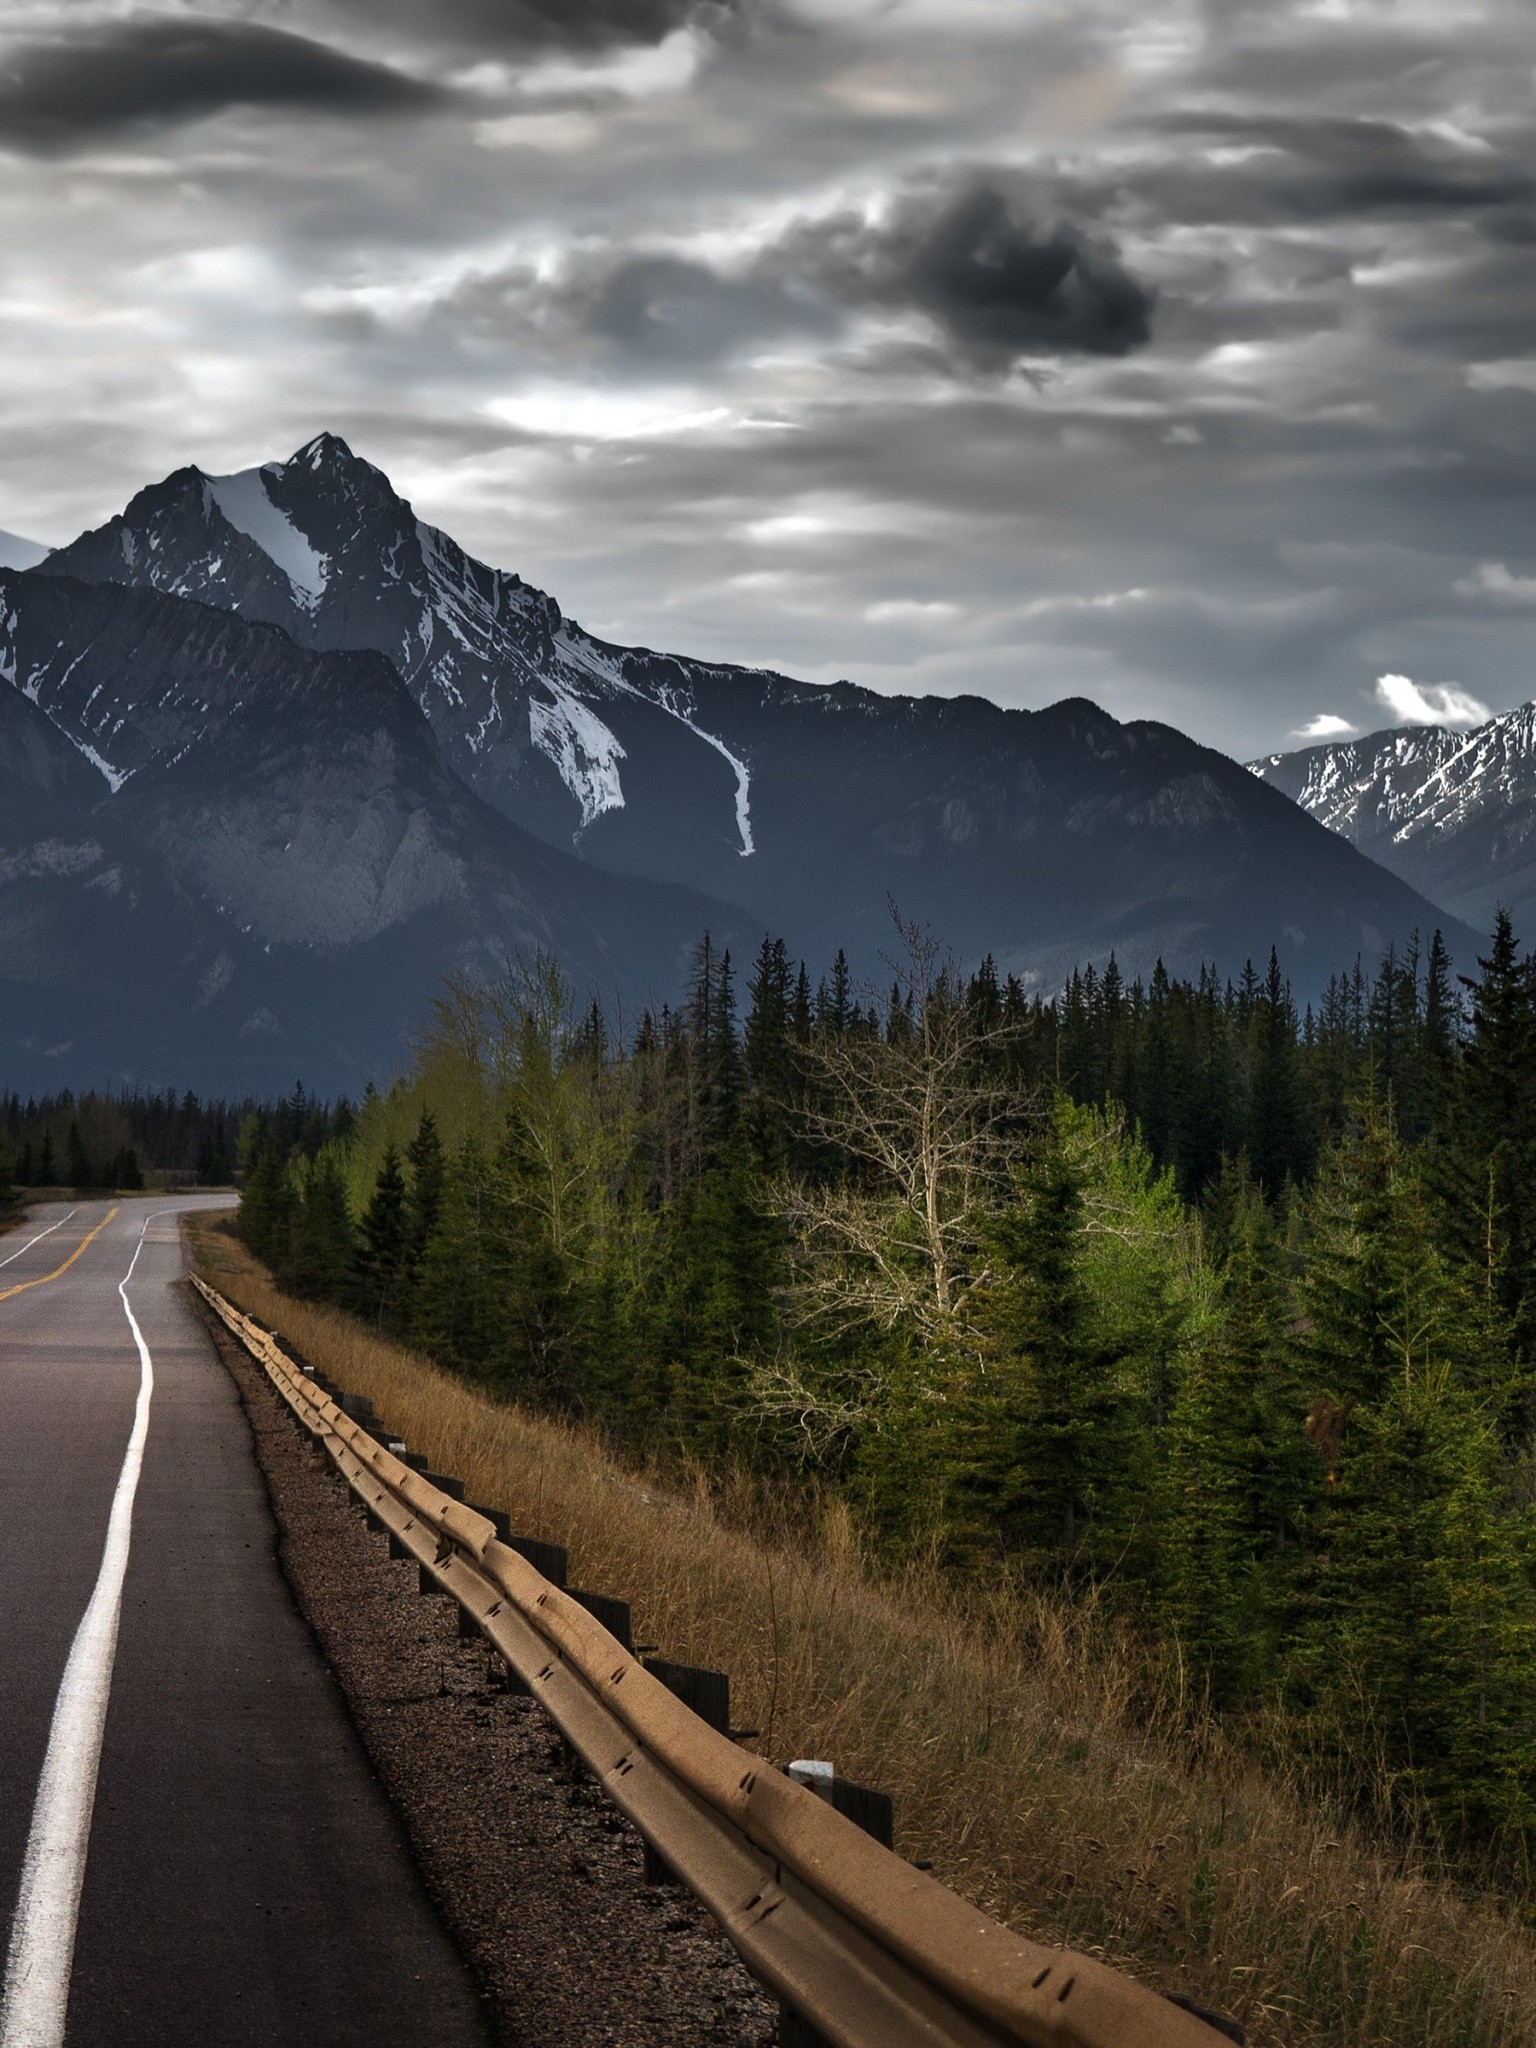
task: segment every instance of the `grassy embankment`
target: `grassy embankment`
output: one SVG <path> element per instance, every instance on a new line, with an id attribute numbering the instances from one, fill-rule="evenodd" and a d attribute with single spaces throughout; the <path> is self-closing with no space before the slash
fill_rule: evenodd
<path id="1" fill-rule="evenodd" d="M 210 1219 L 192 1219 L 193 1243 L 204 1275 L 239 1304 L 280 1328 L 341 1385 L 367 1396 L 433 1467 L 462 1477 L 471 1497 L 507 1507 L 525 1532 L 570 1545 L 573 1580 L 632 1600 L 638 1636 L 671 1655 L 731 1672 L 734 1719 L 764 1731 L 759 1746 L 770 1757 L 829 1756 L 843 1773 L 893 1793 L 902 1852 L 932 1858 L 942 1879 L 1033 1937 L 1071 1945 L 1236 2014 L 1260 2048 L 1510 2048 L 1536 2041 L 1536 1936 L 1490 1903 L 1466 1895 L 1412 1854 L 1385 1849 L 1223 1740 L 1102 1623 L 1059 1602 L 1011 1590 L 962 1604 L 951 1585 L 916 1570 L 893 1580 L 870 1571 L 849 1521 L 833 1506 L 814 1529 L 766 1527 L 759 1503 L 749 1525 L 722 1504 L 620 1465 L 594 1433 L 495 1402 L 346 1316 L 283 1296 L 228 1231 Z"/>

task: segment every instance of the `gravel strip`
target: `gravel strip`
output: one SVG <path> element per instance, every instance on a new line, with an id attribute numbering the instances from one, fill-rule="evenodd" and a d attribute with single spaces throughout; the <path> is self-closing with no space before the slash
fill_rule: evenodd
<path id="1" fill-rule="evenodd" d="M 418 1593 L 415 1561 L 392 1561 L 345 1482 L 301 1429 L 266 1377 L 218 1323 L 203 1316 L 240 1391 L 279 1530 L 279 1557 L 297 1599 L 339 1681 L 382 1782 L 403 1818 L 424 1879 L 491 2009 L 498 2042 L 521 2048 L 772 2048 L 777 2013 L 703 1909 L 682 1888 L 644 1883 L 641 1840 L 578 1764 L 568 1768 L 555 1727 L 532 1700 L 498 1690 L 487 1645 L 458 1639 L 454 1602 Z"/>

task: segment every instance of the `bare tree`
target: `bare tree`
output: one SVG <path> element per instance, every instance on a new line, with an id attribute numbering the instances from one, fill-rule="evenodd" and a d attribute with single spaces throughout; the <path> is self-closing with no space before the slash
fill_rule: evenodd
<path id="1" fill-rule="evenodd" d="M 1006 1147 L 1029 1110 L 1029 1101 L 1000 1074 L 997 1028 L 979 1023 L 932 934 L 892 911 L 902 948 L 886 1029 L 817 1034 L 807 1048 L 806 1127 L 842 1169 L 823 1185 L 785 1178 L 778 1201 L 795 1243 L 797 1272 L 789 1303 L 792 1319 L 832 1334 L 869 1326 L 890 1330 L 906 1322 L 931 1343 L 964 1344 L 973 1295 L 988 1281 L 980 1226 L 1006 1176 Z"/>

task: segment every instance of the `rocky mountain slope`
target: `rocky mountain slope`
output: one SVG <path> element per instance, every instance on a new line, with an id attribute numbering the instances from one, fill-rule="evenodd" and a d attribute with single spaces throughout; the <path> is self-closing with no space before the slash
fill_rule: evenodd
<path id="1" fill-rule="evenodd" d="M 900 699 L 603 643 L 566 618 L 553 598 L 466 555 L 450 537 L 418 520 L 381 472 L 326 435 L 286 461 L 219 478 L 188 468 L 137 495 L 122 515 L 51 556 L 37 574 L 149 589 L 275 625 L 303 650 L 384 655 L 436 737 L 443 761 L 465 787 L 543 843 L 639 881 L 684 885 L 743 908 L 749 928 L 777 930 L 814 962 L 843 944 L 872 973 L 889 938 L 888 900 L 933 925 L 965 960 L 991 950 L 1002 966 L 1046 985 L 1077 961 L 1117 951 L 1127 969 L 1145 972 L 1159 955 L 1177 972 L 1214 958 L 1233 969 L 1278 942 L 1300 989 L 1318 988 L 1332 969 L 1444 914 L 1225 758 L 1153 722 L 1122 725 L 1082 700 L 1029 714 L 975 699 Z M 115 774 L 129 761 L 118 729 L 76 688 L 53 714 Z M 1476 942 L 1459 927 L 1447 934 L 1460 951 Z"/>
<path id="2" fill-rule="evenodd" d="M 378 654 L 302 651 L 278 629 L 151 590 L 86 585 L 56 576 L 0 571 L 0 747 L 0 1069 L 13 1086 L 84 1073 L 99 1081 L 124 1073 L 201 1085 L 289 1084 L 299 1071 L 321 1087 L 356 1086 L 370 1072 L 386 1078 L 447 972 L 493 975 L 542 947 L 562 958 L 577 986 L 642 1001 L 653 987 L 671 995 L 704 925 L 741 937 L 741 915 L 688 891 L 611 876 L 530 836 L 478 799 L 452 772 L 399 676 Z"/>
<path id="3" fill-rule="evenodd" d="M 1526 703 L 1464 733 L 1436 727 L 1409 727 L 1265 758 L 1250 764 L 1253 773 L 1414 887 L 1481 931 L 1489 929 L 1499 904 L 1508 909 L 1526 938 L 1536 929 L 1536 703 Z"/>

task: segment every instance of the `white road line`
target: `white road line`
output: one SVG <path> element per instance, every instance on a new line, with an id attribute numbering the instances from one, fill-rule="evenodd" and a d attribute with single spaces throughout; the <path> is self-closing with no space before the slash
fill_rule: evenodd
<path id="1" fill-rule="evenodd" d="M 62 2048 L 78 1915 L 130 1545 L 133 1508 L 146 1443 L 154 1381 L 152 1357 L 126 1295 L 151 1217 L 145 1217 L 129 1269 L 117 1288 L 140 1356 L 141 1378 L 133 1425 L 113 1499 L 102 1560 L 94 1591 L 77 1630 L 58 1693 L 28 1839 L 0 2009 L 0 2048 Z"/>
<path id="2" fill-rule="evenodd" d="M 24 1254 L 30 1248 L 45 1237 L 51 1234 L 79 1212 L 73 1208 L 63 1216 L 55 1224 L 40 1232 L 26 1243 L 0 1261 L 0 1267 L 7 1265 Z"/>

